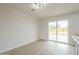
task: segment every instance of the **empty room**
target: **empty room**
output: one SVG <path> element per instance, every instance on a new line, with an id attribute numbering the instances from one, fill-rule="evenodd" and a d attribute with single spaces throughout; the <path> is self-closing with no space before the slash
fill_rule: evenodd
<path id="1" fill-rule="evenodd" d="M 0 55 L 79 55 L 79 3 L 0 3 Z"/>

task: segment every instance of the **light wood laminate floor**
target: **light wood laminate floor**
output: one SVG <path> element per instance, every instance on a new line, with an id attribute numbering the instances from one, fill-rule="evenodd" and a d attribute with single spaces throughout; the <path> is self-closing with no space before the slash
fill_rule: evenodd
<path id="1" fill-rule="evenodd" d="M 75 55 L 75 51 L 74 46 L 71 46 L 66 44 L 53 42 L 54 41 L 49 41 L 39 40 L 37 41 L 24 46 L 17 48 L 7 52 L 8 53 L 12 55 Z"/>

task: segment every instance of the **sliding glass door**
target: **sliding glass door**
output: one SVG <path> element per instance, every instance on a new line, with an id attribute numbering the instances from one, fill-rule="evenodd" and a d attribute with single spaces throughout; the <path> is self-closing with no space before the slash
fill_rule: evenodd
<path id="1" fill-rule="evenodd" d="M 68 20 L 63 20 L 59 21 L 49 22 L 49 33 L 48 31 L 49 35 L 49 37 L 48 35 L 49 39 L 50 40 L 62 42 L 68 43 Z"/>

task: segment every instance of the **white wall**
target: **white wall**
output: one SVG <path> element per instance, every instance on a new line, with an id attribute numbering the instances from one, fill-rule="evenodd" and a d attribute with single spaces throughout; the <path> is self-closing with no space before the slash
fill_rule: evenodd
<path id="1" fill-rule="evenodd" d="M 73 35 L 71 34 L 78 33 L 79 33 L 79 12 L 77 13 L 68 14 L 64 15 L 58 16 L 46 18 L 41 19 L 41 20 L 40 24 L 41 22 L 40 30 L 40 39 L 43 39 L 48 40 L 48 22 L 52 21 L 61 20 L 69 20 L 69 43 L 72 44 L 74 43 L 71 36 Z"/>
<path id="2" fill-rule="evenodd" d="M 25 13 L 18 11 L 20 10 L 12 9 L 12 7 L 4 6 L 0 6 L 0 52 L 3 52 L 13 48 L 18 47 L 22 45 L 26 44 L 39 39 L 39 22 L 38 24 L 39 20 L 38 22 L 37 18 L 34 17 Z"/>

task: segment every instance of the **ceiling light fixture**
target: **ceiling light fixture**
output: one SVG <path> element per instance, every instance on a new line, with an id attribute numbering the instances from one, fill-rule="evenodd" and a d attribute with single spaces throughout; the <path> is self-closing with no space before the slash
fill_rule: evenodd
<path id="1" fill-rule="evenodd" d="M 45 3 L 33 3 L 33 5 L 32 3 L 33 7 L 32 11 L 36 10 L 37 9 L 46 8 L 47 4 Z"/>

